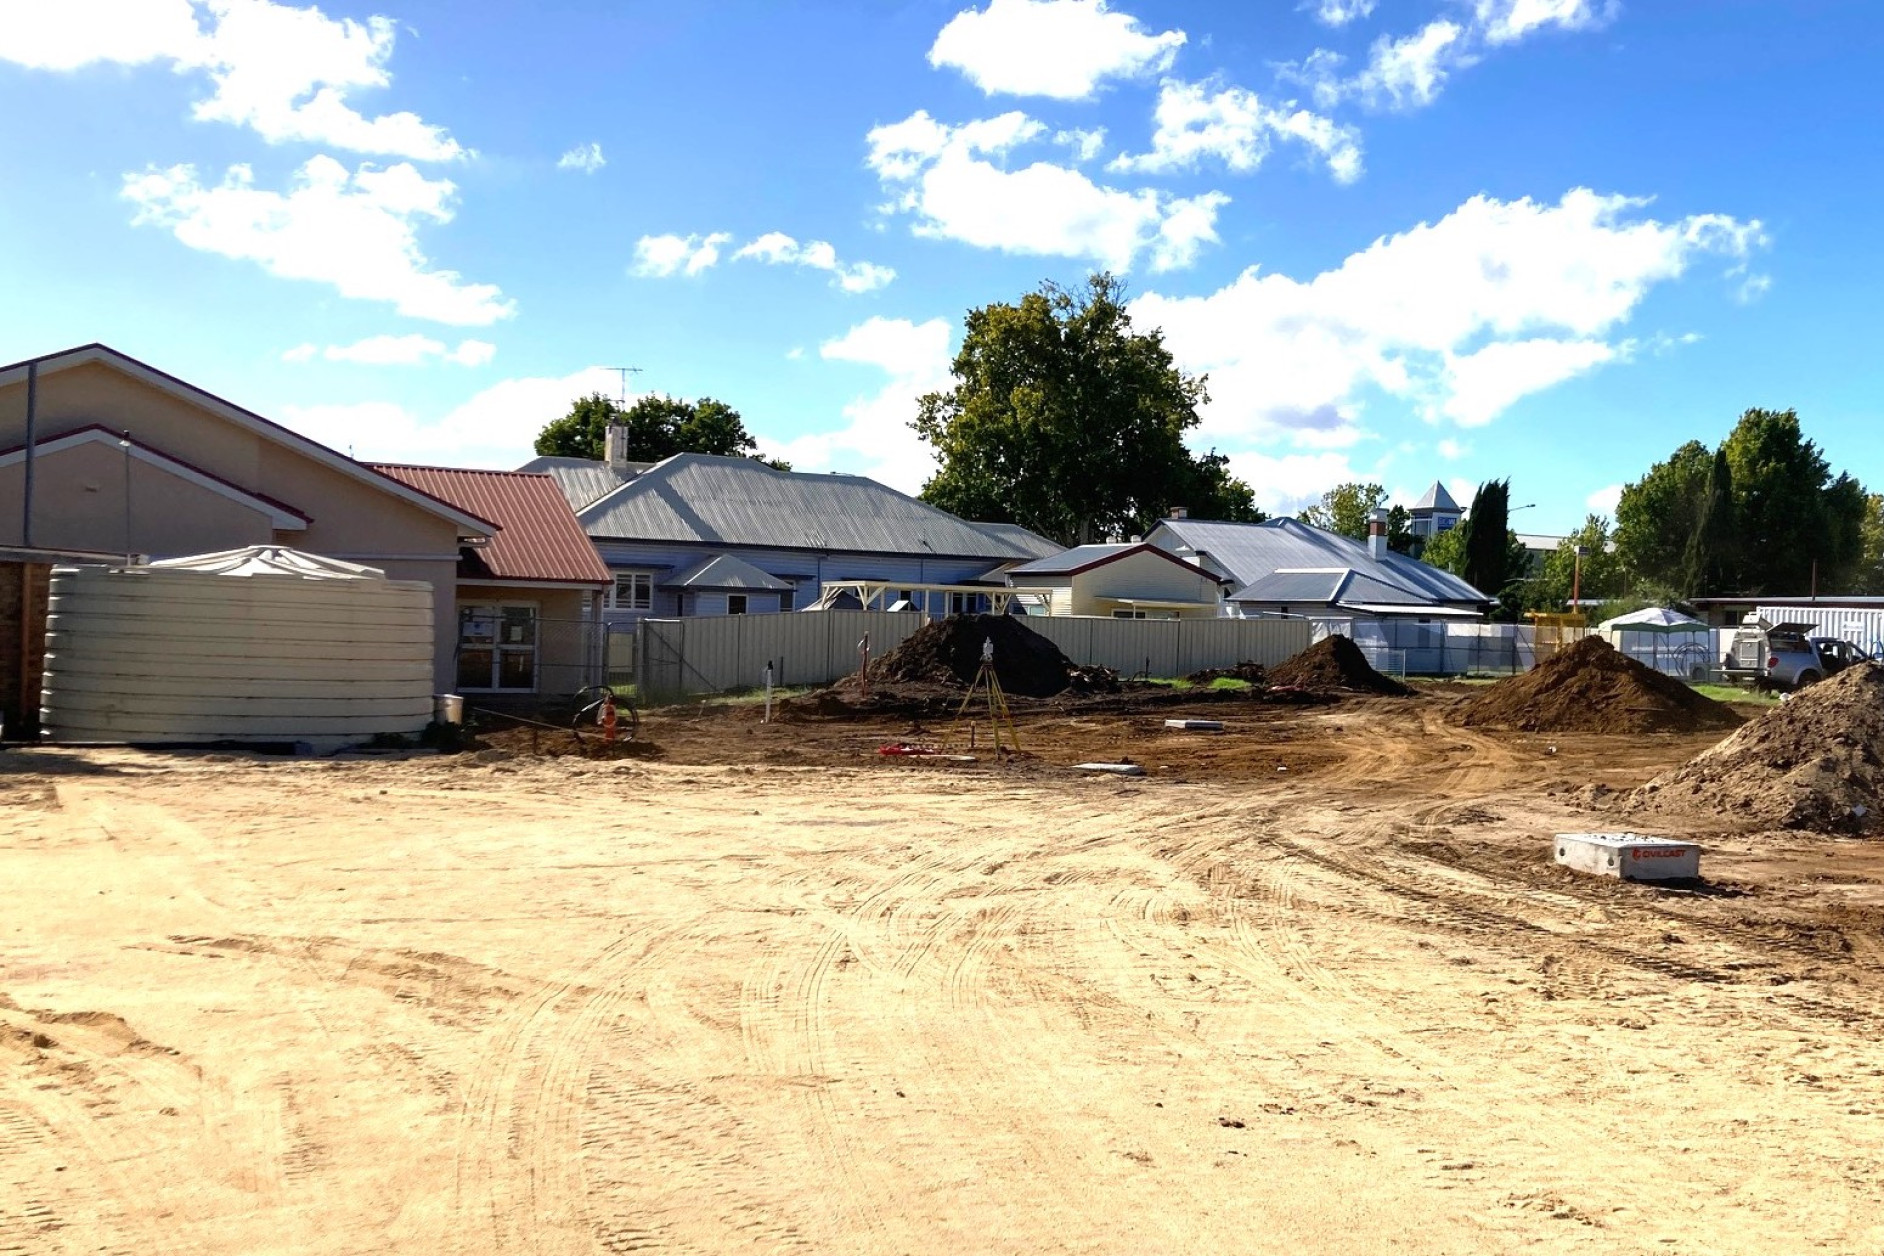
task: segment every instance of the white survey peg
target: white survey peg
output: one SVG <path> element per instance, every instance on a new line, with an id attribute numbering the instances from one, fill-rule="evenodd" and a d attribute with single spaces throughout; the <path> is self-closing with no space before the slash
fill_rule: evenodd
<path id="1" fill-rule="evenodd" d="M 985 663 L 992 663 L 994 656 L 994 646 L 992 638 L 985 638 L 981 654 L 982 661 Z"/>

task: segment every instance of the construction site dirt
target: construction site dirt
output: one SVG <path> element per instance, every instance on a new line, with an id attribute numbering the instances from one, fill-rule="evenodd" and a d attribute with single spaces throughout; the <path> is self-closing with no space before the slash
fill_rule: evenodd
<path id="1" fill-rule="evenodd" d="M 95 749 L 0 753 L 0 1251 L 218 1253 L 777 1252 L 1770 1253 L 1879 1251 L 1884 1228 L 1884 842 L 1729 825 L 1709 811 L 1624 812 L 1630 790 L 1692 758 L 1721 734 L 1537 734 L 1456 726 L 1463 689 L 1302 706 L 1190 694 L 1015 702 L 1022 756 L 962 763 L 880 756 L 879 745 L 940 741 L 948 718 L 823 707 L 763 724 L 758 704 L 643 712 L 639 757 L 531 754 L 521 738 L 466 755 L 304 759 Z M 1670 888 L 1584 878 L 1551 865 L 1550 834 L 1625 827 L 1700 840 L 1705 880 Z M 1145 777 L 1085 776 L 1076 764 L 1130 759 Z M 1165 729 L 1186 716 L 1223 722 L 1222 733 Z"/>

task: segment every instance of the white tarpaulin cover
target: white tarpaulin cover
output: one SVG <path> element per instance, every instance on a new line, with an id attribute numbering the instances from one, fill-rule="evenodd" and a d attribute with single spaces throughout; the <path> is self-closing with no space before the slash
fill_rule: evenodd
<path id="1" fill-rule="evenodd" d="M 378 569 L 345 562 L 281 546 L 251 546 L 244 548 L 152 562 L 147 566 L 159 569 L 241 577 L 262 576 L 291 576 L 314 579 L 386 580 L 385 573 Z"/>
<path id="2" fill-rule="evenodd" d="M 1605 621 L 1599 627 L 1599 631 L 1609 633 L 1621 630 L 1652 633 L 1686 633 L 1707 631 L 1707 627 L 1703 622 L 1673 610 L 1659 607 L 1651 607 Z"/>

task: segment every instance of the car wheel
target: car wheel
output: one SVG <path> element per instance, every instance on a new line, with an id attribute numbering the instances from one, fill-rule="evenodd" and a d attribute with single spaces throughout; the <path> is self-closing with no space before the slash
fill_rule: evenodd
<path id="1" fill-rule="evenodd" d="M 1809 669 L 1799 674 L 1795 684 L 1795 689 L 1803 689 L 1821 680 L 1821 675 L 1818 671 Z"/>

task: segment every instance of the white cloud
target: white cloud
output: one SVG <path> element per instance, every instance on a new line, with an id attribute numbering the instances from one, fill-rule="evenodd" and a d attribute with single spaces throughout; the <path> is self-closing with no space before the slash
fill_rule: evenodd
<path id="1" fill-rule="evenodd" d="M 1619 483 L 1599 488 L 1588 495 L 1585 502 L 1589 510 L 1613 519 L 1621 496 L 1625 486 Z"/>
<path id="2" fill-rule="evenodd" d="M 904 121 L 871 130 L 868 163 L 895 198 L 886 209 L 914 216 L 914 233 L 1012 253 L 1085 258 L 1122 273 L 1146 255 L 1155 271 L 1190 266 L 1202 246 L 1216 241 L 1216 215 L 1230 198 L 1214 191 L 1183 199 L 1147 187 L 1129 191 L 1097 184 L 1076 169 L 1040 162 L 1012 171 L 990 161 L 1044 135 L 1041 124 L 1018 112 L 950 127 L 919 111 Z"/>
<path id="3" fill-rule="evenodd" d="M 1051 137 L 1054 143 L 1070 148 L 1076 163 L 1082 163 L 1094 160 L 1104 151 L 1107 132 L 1103 126 L 1089 129 L 1076 128 L 1058 131 Z"/>
<path id="4" fill-rule="evenodd" d="M 1759 223 L 1710 214 L 1663 222 L 1640 216 L 1647 202 L 1578 189 L 1555 205 L 1474 197 L 1444 218 L 1377 241 L 1331 270 L 1304 281 L 1250 269 L 1213 295 L 1192 298 L 1140 297 L 1131 308 L 1139 327 L 1160 327 L 1183 368 L 1209 374 L 1212 400 L 1204 411 L 1204 437 L 1287 441 L 1300 447 L 1328 449 L 1377 396 L 1401 400 L 1430 420 L 1483 424 L 1525 396 L 1629 354 L 1632 342 L 1609 343 L 1606 334 L 1629 318 L 1653 286 L 1675 279 L 1706 254 L 1742 259 L 1766 242 Z"/>
<path id="5" fill-rule="evenodd" d="M 1254 451 L 1228 452 L 1230 472 L 1251 486 L 1258 505 L 1271 515 L 1292 515 L 1318 502 L 1326 489 L 1345 482 L 1370 482 L 1379 478 L 1376 470 L 1356 467 L 1345 454 L 1331 452 L 1273 455 Z"/>
<path id="6" fill-rule="evenodd" d="M 413 112 L 399 112 L 367 118 L 348 102 L 353 92 L 389 87 L 388 65 L 396 40 L 393 20 L 378 15 L 362 21 L 329 18 L 317 7 L 300 8 L 264 0 L 202 0 L 201 9 L 212 24 L 200 27 L 197 7 L 185 0 L 14 0 L 0 5 L 1 58 L 37 68 L 71 70 L 95 63 L 141 64 L 168 60 L 174 69 L 207 71 L 215 91 L 192 107 L 196 119 L 247 126 L 271 143 L 298 141 L 325 144 L 357 152 L 432 161 L 451 161 L 467 153 L 443 128 L 426 123 Z"/>
<path id="7" fill-rule="evenodd" d="M 1435 449 L 1441 458 L 1450 461 L 1456 461 L 1468 455 L 1471 451 L 1471 445 L 1460 442 L 1456 439 L 1448 437 L 1437 442 Z"/>
<path id="8" fill-rule="evenodd" d="M 65 72 L 98 62 L 132 65 L 168 60 L 182 66 L 199 64 L 208 54 L 191 0 L 0 0 L 0 30 L 6 34 L 0 45 L 0 58 L 31 68 Z"/>
<path id="9" fill-rule="evenodd" d="M 1613 0 L 1508 0 L 1473 0 L 1474 15 L 1487 43 L 1495 45 L 1515 42 L 1540 29 L 1550 27 L 1571 31 L 1593 29 L 1602 26 L 1614 16 L 1616 6 Z"/>
<path id="10" fill-rule="evenodd" d="M 928 54 L 931 66 L 956 68 L 986 94 L 1036 95 L 1060 99 L 1088 98 L 1106 79 L 1135 77 L 1167 70 L 1187 37 L 1178 29 L 1150 35 L 1131 14 L 1110 10 L 1105 0 L 989 0 L 986 10 L 964 9 L 945 25 Z"/>
<path id="11" fill-rule="evenodd" d="M 1331 27 L 1340 27 L 1370 16 L 1376 7 L 1376 0 L 1308 0 L 1301 7 L 1309 11 L 1318 22 Z"/>
<path id="12" fill-rule="evenodd" d="M 322 405 L 290 405 L 282 408 L 282 422 L 295 430 L 364 461 L 401 461 L 490 468 L 513 468 L 531 459 L 534 436 L 547 422 L 566 414 L 573 399 L 597 391 L 613 396 L 618 386 L 615 374 L 603 367 L 590 367 L 564 377 L 510 379 L 488 387 L 436 419 L 428 419 L 399 404 L 388 402 Z"/>
<path id="13" fill-rule="evenodd" d="M 833 277 L 833 284 L 848 293 L 868 292 L 884 286 L 894 280 L 896 273 L 892 268 L 867 262 L 840 263 L 833 245 L 825 241 L 813 241 L 801 244 L 794 238 L 781 232 L 771 232 L 752 241 L 735 252 L 734 260 L 750 259 L 773 265 L 794 265 L 830 273 Z"/>
<path id="14" fill-rule="evenodd" d="M 575 170 L 584 173 L 593 173 L 607 165 L 601 146 L 597 141 L 582 145 L 579 145 L 564 153 L 557 162 L 557 169 L 562 170 Z"/>
<path id="15" fill-rule="evenodd" d="M 637 241 L 632 273 L 644 277 L 669 277 L 679 273 L 691 277 L 711 268 L 719 262 L 721 249 L 733 238 L 727 233 L 714 233 L 706 235 L 692 234 L 685 236 L 670 234 L 643 237 Z"/>
<path id="16" fill-rule="evenodd" d="M 937 468 L 933 452 L 908 426 L 922 394 L 950 387 L 950 323 L 939 318 L 922 323 L 876 317 L 855 326 L 844 335 L 820 345 L 819 354 L 825 360 L 872 366 L 889 377 L 876 392 L 856 398 L 842 409 L 846 427 L 780 442 L 760 440 L 765 453 L 790 461 L 799 470 L 843 470 L 866 474 L 907 493 L 916 493 Z"/>
<path id="17" fill-rule="evenodd" d="M 348 298 L 390 302 L 400 314 L 449 324 L 487 325 L 514 314 L 514 304 L 494 285 L 465 282 L 456 272 L 433 268 L 418 247 L 415 230 L 422 221 L 450 222 L 456 188 L 449 180 L 429 180 L 405 162 L 381 170 L 365 163 L 352 173 L 329 156 L 316 156 L 299 169 L 286 193 L 257 188 L 248 165 L 231 166 L 221 183 L 206 187 L 188 164 L 125 177 L 121 194 L 137 207 L 134 224 L 163 226 L 190 248 L 259 263 L 270 275 L 327 283 Z"/>
<path id="18" fill-rule="evenodd" d="M 1405 109 L 1427 105 L 1436 99 L 1451 70 L 1471 65 L 1475 59 L 1464 51 L 1465 30 L 1453 22 L 1442 20 L 1430 23 L 1415 34 L 1398 40 L 1383 37 L 1371 47 L 1369 64 L 1345 90 L 1358 96 L 1371 107 Z"/>
<path id="19" fill-rule="evenodd" d="M 1278 107 L 1265 104 L 1257 94 L 1234 85 L 1212 93 L 1205 84 L 1168 79 L 1162 84 L 1154 115 L 1156 125 L 1149 153 L 1117 156 L 1107 167 L 1116 172 L 1162 173 L 1197 168 L 1206 158 L 1221 161 L 1231 172 L 1246 173 L 1256 170 L 1278 139 L 1300 142 L 1324 158 L 1337 181 L 1348 184 L 1360 176 L 1362 165 L 1358 132 L 1287 102 Z"/>
<path id="20" fill-rule="evenodd" d="M 494 358 L 496 346 L 488 342 L 471 339 L 462 340 L 455 349 L 438 340 L 418 334 L 373 336 L 348 345 L 331 345 L 319 350 L 312 344 L 299 345 L 283 354 L 283 361 L 302 363 L 310 361 L 318 354 L 325 360 L 370 365 L 416 365 L 434 359 L 469 367 L 485 366 Z"/>

